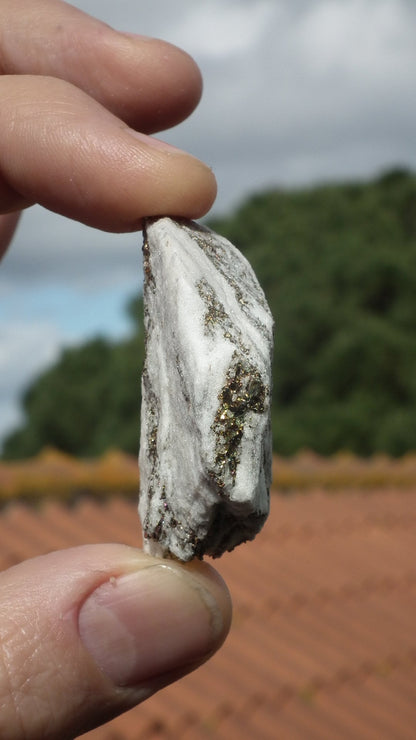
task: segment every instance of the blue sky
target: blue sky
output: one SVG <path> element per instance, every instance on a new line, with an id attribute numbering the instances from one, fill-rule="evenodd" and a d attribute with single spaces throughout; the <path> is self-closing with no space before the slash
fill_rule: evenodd
<path id="1" fill-rule="evenodd" d="M 368 178 L 395 164 L 416 168 L 415 122 L 416 118 L 416 4 L 411 0 L 227 0 L 147 0 L 78 0 L 73 4 L 118 28 L 161 37 L 186 49 L 199 62 L 205 81 L 204 96 L 196 113 L 186 122 L 163 135 L 166 140 L 195 154 L 213 167 L 220 188 L 213 213 L 226 213 L 253 191 L 272 186 L 296 186 L 330 180 Z M 105 234 L 49 213 L 36 206 L 24 213 L 14 244 L 0 268 L 0 440 L 19 420 L 18 398 L 23 388 L 46 366 L 55 360 L 63 346 L 84 341 L 99 332 L 117 339 L 129 331 L 124 312 L 125 302 L 141 287 L 140 234 Z"/>

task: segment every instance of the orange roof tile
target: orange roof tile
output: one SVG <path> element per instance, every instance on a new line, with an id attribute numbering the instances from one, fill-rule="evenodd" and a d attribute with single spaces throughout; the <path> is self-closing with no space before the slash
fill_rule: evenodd
<path id="1" fill-rule="evenodd" d="M 416 734 L 416 490 L 326 493 L 319 491 L 272 497 L 272 514 L 259 538 L 215 562 L 230 588 L 235 604 L 232 632 L 221 651 L 205 666 L 154 696 L 144 704 L 83 737 L 88 740 L 253 740 L 411 740 Z M 90 542 L 118 541 L 133 545 L 139 544 L 139 524 L 133 503 L 116 497 L 101 504 L 84 497 L 71 506 L 49 500 L 37 507 L 14 503 L 5 508 L 0 517 L 0 566 L 4 568 L 22 559 L 54 549 Z"/>

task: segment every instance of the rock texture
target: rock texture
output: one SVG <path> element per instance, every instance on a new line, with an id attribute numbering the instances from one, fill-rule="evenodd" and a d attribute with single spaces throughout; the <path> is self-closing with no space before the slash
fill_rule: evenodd
<path id="1" fill-rule="evenodd" d="M 146 356 L 142 379 L 142 402 L 140 456 L 140 494 L 139 509 L 143 527 L 145 550 L 154 555 L 175 557 L 185 561 L 208 554 L 217 557 L 244 541 L 254 538 L 268 516 L 271 469 L 271 437 L 270 420 L 273 320 L 262 290 L 249 263 L 230 242 L 196 223 L 163 218 L 147 222 L 143 249 L 145 281 L 144 294 Z"/>

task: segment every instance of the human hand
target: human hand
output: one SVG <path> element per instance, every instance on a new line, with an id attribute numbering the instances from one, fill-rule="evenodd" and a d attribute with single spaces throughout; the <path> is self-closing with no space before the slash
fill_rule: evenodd
<path id="1" fill-rule="evenodd" d="M 200 72 L 187 54 L 165 42 L 117 32 L 73 7 L 57 0 L 0 0 L 0 214 L 14 214 L 0 217 L 0 255 L 10 239 L 16 220 L 15 212 L 34 203 L 97 228 L 110 231 L 131 231 L 140 228 L 143 216 L 166 215 L 198 218 L 208 211 L 216 195 L 215 179 L 209 168 L 196 159 L 147 135 L 174 125 L 187 117 L 199 101 L 201 90 Z"/>
<path id="2" fill-rule="evenodd" d="M 0 0 L 0 255 L 8 245 L 18 219 L 18 211 L 34 203 L 109 232 L 136 230 L 145 216 L 166 214 L 196 218 L 210 209 L 217 188 L 211 170 L 197 160 L 145 136 L 175 124 L 187 116 L 196 105 L 202 88 L 198 69 L 186 54 L 163 42 L 119 33 L 58 0 Z M 0 737 L 4 740 L 65 740 L 98 725 L 138 703 L 163 686 L 195 668 L 220 646 L 229 628 L 231 608 L 228 592 L 219 576 L 206 564 L 186 565 L 155 560 L 136 550 L 116 544 L 75 548 L 27 561 L 0 574 Z"/>
<path id="3" fill-rule="evenodd" d="M 0 574 L 0 737 L 4 740 L 69 740 L 139 703 L 157 690 L 195 668 L 219 647 L 228 631 L 230 620 L 230 604 L 228 594 L 218 574 L 205 563 L 184 566 L 172 561 L 163 561 L 144 555 L 141 551 L 120 545 L 91 545 L 53 553 L 20 564 Z"/>

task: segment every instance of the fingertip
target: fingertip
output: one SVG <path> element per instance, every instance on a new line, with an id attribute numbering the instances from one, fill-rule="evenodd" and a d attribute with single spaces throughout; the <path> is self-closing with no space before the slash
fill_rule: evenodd
<path id="1" fill-rule="evenodd" d="M 153 196 L 147 207 L 142 200 L 143 217 L 156 216 L 167 216 L 194 219 L 202 218 L 209 212 L 215 200 L 217 192 L 217 182 L 212 169 L 200 160 L 188 154 L 171 152 L 163 162 L 160 171 L 155 166 L 153 173 L 156 179 L 153 190 L 148 193 Z"/>
<path id="2" fill-rule="evenodd" d="M 88 597 L 79 612 L 79 631 L 82 642 L 98 667 L 117 686 L 153 690 L 190 671 L 213 654 L 224 641 L 231 623 L 231 603 L 228 591 L 222 580 L 214 570 L 205 565 L 191 567 L 172 561 L 151 558 L 138 563 L 137 569 L 101 583 Z"/>
<path id="3" fill-rule="evenodd" d="M 149 133 L 168 128 L 180 122 L 189 116 L 199 104 L 203 89 L 203 79 L 199 66 L 190 54 L 170 42 L 157 38 L 148 37 L 128 32 L 117 33 L 121 45 L 127 39 L 131 46 L 132 65 L 140 58 L 146 59 L 146 65 L 151 66 L 152 76 L 158 83 L 152 90 L 150 86 L 146 91 L 146 104 L 149 109 L 148 117 L 145 123 L 142 112 L 139 119 L 140 129 Z M 134 119 L 130 118 L 130 126 Z"/>
<path id="4" fill-rule="evenodd" d="M 180 564 L 188 578 L 192 579 L 196 588 L 202 587 L 206 593 L 210 594 L 220 614 L 221 620 L 218 626 L 217 635 L 214 646 L 216 650 L 223 643 L 227 636 L 232 623 L 232 602 L 230 593 L 226 583 L 218 571 L 211 565 L 205 561 L 194 560 L 189 563 Z"/>
<path id="5" fill-rule="evenodd" d="M 142 228 L 143 219 L 149 217 L 164 216 L 197 219 L 206 215 L 214 203 L 217 192 L 217 182 L 212 169 L 202 161 L 190 154 L 153 137 L 149 137 L 130 128 L 123 131 L 123 141 L 119 132 L 113 131 L 113 140 L 118 139 L 118 156 L 112 156 L 117 151 L 109 145 L 107 150 L 111 155 L 105 164 L 103 159 L 94 163 L 91 157 L 90 167 L 84 165 L 85 183 L 94 166 L 98 169 L 106 169 L 107 177 L 96 178 L 90 189 L 95 187 L 97 191 L 94 210 L 90 208 L 87 215 L 89 224 L 110 231 L 132 231 Z M 84 204 L 77 202 L 77 209 Z"/>

